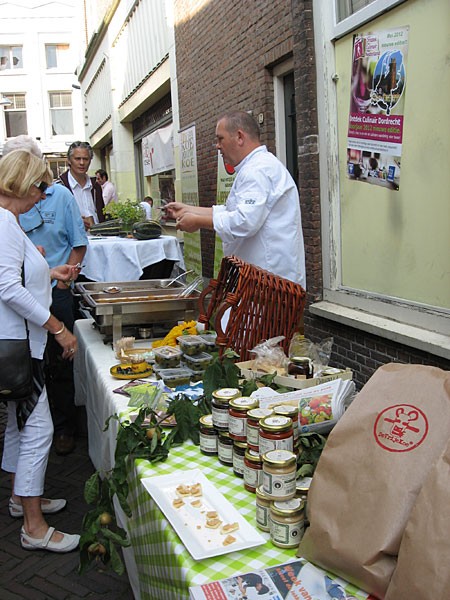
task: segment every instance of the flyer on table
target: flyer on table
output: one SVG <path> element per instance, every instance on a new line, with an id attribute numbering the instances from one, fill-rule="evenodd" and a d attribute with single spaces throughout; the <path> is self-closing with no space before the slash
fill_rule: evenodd
<path id="1" fill-rule="evenodd" d="M 404 120 L 404 105 L 406 82 L 406 69 L 409 26 L 384 31 L 356 34 L 353 38 L 353 47 L 350 106 L 348 129 L 347 158 L 347 172 L 350 179 L 384 187 L 394 190 L 399 190 Z"/>

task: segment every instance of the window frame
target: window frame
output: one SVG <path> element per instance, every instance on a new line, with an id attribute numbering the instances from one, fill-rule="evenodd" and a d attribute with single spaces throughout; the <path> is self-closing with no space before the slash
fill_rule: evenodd
<path id="1" fill-rule="evenodd" d="M 17 71 L 23 69 L 23 45 L 19 44 L 0 44 L 0 47 L 4 49 L 8 49 L 8 55 L 9 53 L 8 60 L 10 66 L 4 69 L 1 69 L 1 72 L 10 71 Z M 13 64 L 13 50 L 16 48 L 20 48 L 21 52 L 21 56 L 20 60 L 22 64 L 16 68 Z"/>
<path id="2" fill-rule="evenodd" d="M 337 4 L 338 0 L 334 0 L 333 5 L 333 13 L 334 22 L 333 35 L 332 39 L 335 40 L 340 38 L 369 21 L 375 18 L 381 14 L 408 0 L 376 0 L 342 20 L 338 22 L 337 13 L 338 15 Z"/>
<path id="3" fill-rule="evenodd" d="M 61 61 L 61 54 L 58 53 L 58 48 L 62 47 L 66 48 L 65 53 L 66 51 L 65 57 L 66 61 L 70 56 L 70 43 L 45 43 L 44 47 L 46 70 L 51 72 L 56 71 L 64 71 L 70 68 L 67 64 L 60 64 L 60 62 L 64 62 L 64 60 Z M 57 49 L 55 50 L 56 66 L 48 66 L 48 62 L 47 49 L 50 47 Z"/>
<path id="4" fill-rule="evenodd" d="M 69 136 L 73 135 L 75 130 L 74 127 L 73 100 L 72 91 L 68 90 L 48 90 L 48 96 L 49 110 L 50 122 L 51 136 L 54 137 L 65 136 Z M 63 110 L 67 111 L 70 110 L 71 115 L 72 131 L 68 133 L 53 133 L 53 119 L 54 111 L 58 111 Z M 52 106 L 52 96 L 58 95 L 62 96 L 63 95 L 69 95 L 71 102 L 70 107 L 66 106 Z"/>
<path id="5" fill-rule="evenodd" d="M 5 134 L 8 139 L 15 137 L 18 135 L 28 135 L 27 105 L 26 102 L 26 92 L 3 92 L 1 96 L 10 100 L 12 104 L 8 106 L 4 106 L 4 116 Z M 25 117 L 26 131 L 22 132 L 13 132 L 12 135 L 8 135 L 8 130 L 7 117 L 8 113 L 20 113 L 18 112 L 24 113 Z M 16 101 L 17 97 L 24 98 L 24 108 L 16 108 Z"/>
<path id="6" fill-rule="evenodd" d="M 312 314 L 350 326 L 445 358 L 450 359 L 450 311 L 435 307 L 365 291 L 348 288 L 342 285 L 341 260 L 340 246 L 341 242 L 338 125 L 337 120 L 336 72 L 334 46 L 335 40 L 386 10 L 408 0 L 378 0 L 352 16 L 352 23 L 337 37 L 335 22 L 327 10 L 327 0 L 314 0 L 314 32 L 316 44 L 317 97 L 326 100 L 318 103 L 319 146 L 328 150 L 319 153 L 321 201 L 322 263 L 323 300 L 310 305 L 309 309 Z M 350 17 L 344 21 L 349 25 Z M 367 10 L 371 8 L 369 17 Z"/>

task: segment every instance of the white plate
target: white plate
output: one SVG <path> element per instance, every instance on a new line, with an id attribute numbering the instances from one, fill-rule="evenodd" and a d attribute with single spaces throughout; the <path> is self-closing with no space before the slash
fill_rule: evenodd
<path id="1" fill-rule="evenodd" d="M 187 471 L 177 471 L 168 475 L 144 478 L 141 481 L 171 524 L 194 559 L 199 560 L 265 544 L 266 540 L 247 522 L 237 510 L 213 485 L 198 468 Z M 221 534 L 219 529 L 211 529 L 205 527 L 207 511 L 216 511 L 223 524 L 238 522 L 240 528 L 230 534 L 237 540 L 233 543 L 224 547 L 223 542 L 227 534 Z M 200 498 L 189 496 L 183 499 L 185 504 L 177 510 L 172 503 L 177 497 L 176 489 L 180 484 L 191 485 L 195 483 L 201 483 L 203 494 Z M 201 507 L 195 507 L 190 504 L 196 500 L 201 500 Z"/>

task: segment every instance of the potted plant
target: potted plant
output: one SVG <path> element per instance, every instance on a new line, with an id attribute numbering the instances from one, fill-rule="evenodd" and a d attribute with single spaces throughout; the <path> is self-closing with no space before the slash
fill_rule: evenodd
<path id="1" fill-rule="evenodd" d="M 129 199 L 125 201 L 121 202 L 111 202 L 102 210 L 108 219 L 120 219 L 122 222 L 123 229 L 129 233 L 131 233 L 132 229 L 134 223 L 144 220 L 145 216 L 144 211 L 137 200 L 133 201 Z"/>

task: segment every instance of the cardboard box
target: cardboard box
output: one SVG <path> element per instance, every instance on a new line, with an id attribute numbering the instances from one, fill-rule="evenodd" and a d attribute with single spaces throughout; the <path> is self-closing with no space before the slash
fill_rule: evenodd
<path id="1" fill-rule="evenodd" d="M 353 373 L 351 369 L 346 369 L 340 373 L 308 379 L 299 379 L 289 376 L 281 376 L 277 375 L 274 379 L 274 382 L 281 386 L 288 387 L 294 389 L 302 389 L 314 386 L 334 380 L 338 378 L 345 380 L 351 380 L 353 377 Z M 240 369 L 242 376 L 246 379 L 254 379 L 268 374 L 266 372 L 258 371 L 253 369 L 254 360 L 235 363 Z"/>

